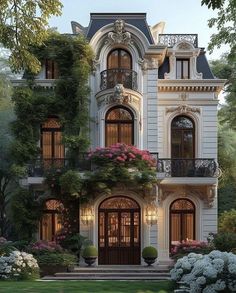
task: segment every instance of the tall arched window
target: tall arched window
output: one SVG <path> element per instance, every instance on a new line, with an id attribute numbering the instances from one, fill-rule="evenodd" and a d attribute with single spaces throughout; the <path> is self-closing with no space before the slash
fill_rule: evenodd
<path id="1" fill-rule="evenodd" d="M 192 201 L 188 200 L 190 199 L 185 199 L 181 198 L 183 199 L 178 199 L 173 202 L 170 207 L 170 244 L 173 245 L 177 244 L 179 242 L 189 240 L 195 240 L 195 206 Z"/>
<path id="2" fill-rule="evenodd" d="M 45 204 L 43 214 L 41 221 L 41 231 L 40 236 L 41 240 L 52 241 L 56 240 L 55 239 L 56 234 L 62 227 L 62 214 L 63 204 L 59 201 L 54 199 L 50 199 L 45 202 Z"/>
<path id="3" fill-rule="evenodd" d="M 62 142 L 62 131 L 61 126 L 58 119 L 56 118 L 48 118 L 41 126 L 41 144 L 42 156 L 45 162 L 49 163 L 53 160 L 63 161 L 61 160 L 64 159 L 64 146 Z"/>
<path id="4" fill-rule="evenodd" d="M 106 115 L 105 122 L 105 142 L 106 146 L 109 146 L 118 143 L 124 143 L 128 145 L 133 145 L 134 143 L 134 117 L 132 112 L 127 108 L 120 106 L 116 107 L 114 107 L 109 110 Z"/>
<path id="5" fill-rule="evenodd" d="M 192 119 L 186 116 L 181 115 L 176 117 L 172 120 L 171 127 L 171 158 L 182 158 L 191 159 L 195 157 L 195 128 L 194 123 Z"/>

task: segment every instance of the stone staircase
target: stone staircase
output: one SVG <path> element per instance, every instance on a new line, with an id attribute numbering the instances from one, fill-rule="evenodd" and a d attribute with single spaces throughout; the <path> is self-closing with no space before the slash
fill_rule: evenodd
<path id="1" fill-rule="evenodd" d="M 169 280 L 170 276 L 169 272 L 171 267 L 170 263 L 162 263 L 157 265 L 149 267 L 143 265 L 137 266 L 110 266 L 100 265 L 96 267 L 75 267 L 72 272 L 61 272 L 57 273 L 53 276 L 46 276 L 41 279 L 46 280 Z"/>

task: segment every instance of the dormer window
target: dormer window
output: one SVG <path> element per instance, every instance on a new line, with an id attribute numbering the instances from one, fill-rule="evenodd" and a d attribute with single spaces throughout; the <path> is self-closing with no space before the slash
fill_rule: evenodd
<path id="1" fill-rule="evenodd" d="M 176 79 L 189 79 L 190 77 L 189 63 L 189 59 L 176 59 Z"/>
<path id="2" fill-rule="evenodd" d="M 45 62 L 45 78 L 48 79 L 57 79 L 59 75 L 57 63 L 53 60 L 46 59 Z"/>

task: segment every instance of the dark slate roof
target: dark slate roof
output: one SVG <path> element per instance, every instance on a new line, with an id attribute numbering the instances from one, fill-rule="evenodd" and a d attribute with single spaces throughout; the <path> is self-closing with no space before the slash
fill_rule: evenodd
<path id="1" fill-rule="evenodd" d="M 167 57 L 165 57 L 163 64 L 159 67 L 158 74 L 158 78 L 160 79 L 164 79 L 164 74 L 169 72 L 170 68 L 169 70 L 169 58 Z"/>
<path id="2" fill-rule="evenodd" d="M 200 54 L 197 58 L 197 72 L 202 73 L 203 73 L 203 79 L 214 79 L 214 76 L 211 71 L 207 60 L 205 54 L 206 53 L 202 50 Z M 166 57 L 163 63 L 160 67 L 158 73 L 158 78 L 160 79 L 164 79 L 164 74 L 169 72 L 169 59 L 170 58 Z"/>
<path id="3" fill-rule="evenodd" d="M 150 44 L 154 44 L 154 40 L 153 39 L 148 25 L 146 19 L 146 13 L 91 13 L 90 16 L 90 22 L 87 33 L 87 39 L 91 39 L 98 30 L 104 26 L 108 24 L 113 23 L 117 19 L 121 19 L 125 21 L 125 22 L 134 26 L 138 28 L 146 36 L 150 43 Z"/>
<path id="4" fill-rule="evenodd" d="M 214 76 L 212 72 L 211 71 L 210 67 L 206 58 L 204 50 L 203 49 L 197 59 L 197 72 L 202 72 L 203 74 L 203 79 L 214 79 Z"/>

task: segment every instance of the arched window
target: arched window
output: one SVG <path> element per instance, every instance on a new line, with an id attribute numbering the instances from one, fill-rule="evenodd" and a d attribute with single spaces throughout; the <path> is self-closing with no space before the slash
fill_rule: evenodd
<path id="1" fill-rule="evenodd" d="M 195 157 L 195 128 L 194 123 L 192 119 L 186 116 L 180 115 L 182 116 L 177 116 L 172 120 L 171 127 L 171 158 L 182 158 L 191 159 Z"/>
<path id="2" fill-rule="evenodd" d="M 50 199 L 45 202 L 45 204 L 43 214 L 41 221 L 41 231 L 40 236 L 41 240 L 52 241 L 54 241 L 56 233 L 62 228 L 62 214 L 63 204 L 59 201 L 54 199 Z"/>
<path id="3" fill-rule="evenodd" d="M 195 240 L 195 206 L 191 200 L 187 199 L 177 199 L 171 204 L 170 209 L 170 245 L 174 245 L 182 241 L 191 240 Z"/>
<path id="4" fill-rule="evenodd" d="M 52 160 L 54 161 L 62 162 L 62 159 L 64 159 L 64 146 L 62 142 L 62 131 L 61 126 L 58 119 L 56 118 L 48 118 L 41 126 L 41 144 L 42 156 L 45 163 L 48 162 L 50 165 Z"/>
<path id="5" fill-rule="evenodd" d="M 109 110 L 106 115 L 105 122 L 105 142 L 106 146 L 109 146 L 118 143 L 124 143 L 128 145 L 133 145 L 134 143 L 134 117 L 132 112 L 127 108 L 119 106 L 120 107 L 114 107 Z"/>
<path id="6" fill-rule="evenodd" d="M 109 54 L 107 60 L 107 69 L 132 69 L 132 60 L 131 56 L 129 52 L 123 49 L 113 49 Z"/>
<path id="7" fill-rule="evenodd" d="M 135 83 L 136 81 L 134 72 L 132 70 L 132 58 L 129 52 L 123 49 L 116 49 L 111 51 L 108 55 L 107 60 L 107 70 L 105 71 L 106 77 L 106 88 L 112 88 L 116 85 L 118 84 L 122 84 L 125 86 L 123 87 L 134 89 L 135 87 Z"/>

